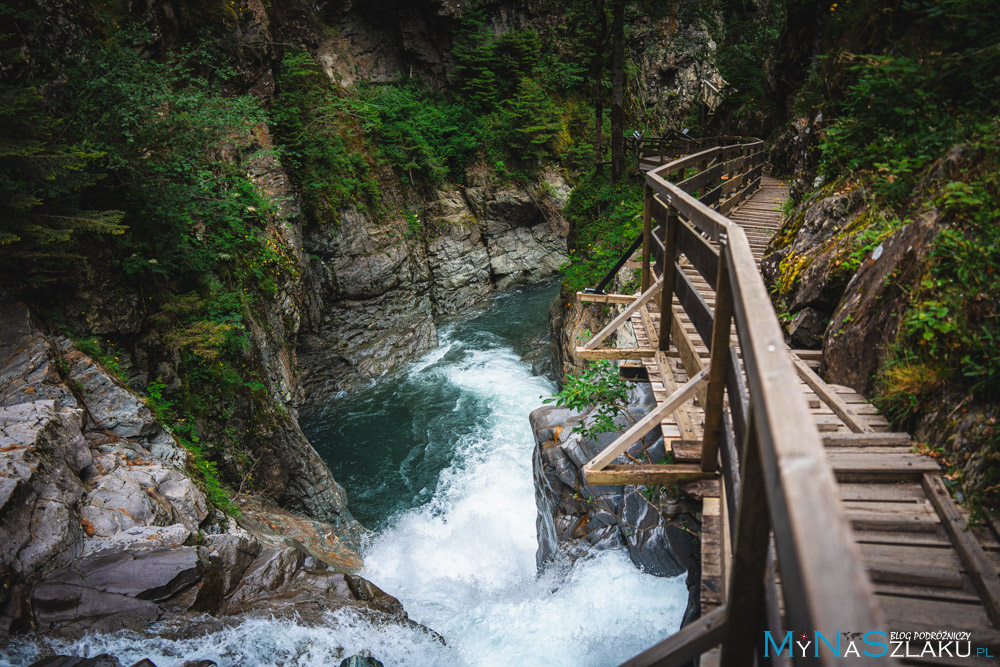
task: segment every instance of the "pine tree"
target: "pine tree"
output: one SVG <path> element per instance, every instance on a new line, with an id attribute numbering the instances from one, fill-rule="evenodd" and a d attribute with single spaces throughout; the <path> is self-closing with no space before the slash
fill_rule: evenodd
<path id="1" fill-rule="evenodd" d="M 0 93 L 0 246 L 4 246 L 9 260 L 3 269 L 27 279 L 38 278 L 37 273 L 64 263 L 72 254 L 69 249 L 70 243 L 83 233 L 122 234 L 127 227 L 121 224 L 124 212 L 116 210 L 89 209 L 85 204 L 84 192 L 104 176 L 88 170 L 93 162 L 102 157 L 103 153 L 87 150 L 81 144 L 65 144 L 61 138 L 61 123 L 46 113 L 38 91 L 28 86 L 7 86 Z"/>

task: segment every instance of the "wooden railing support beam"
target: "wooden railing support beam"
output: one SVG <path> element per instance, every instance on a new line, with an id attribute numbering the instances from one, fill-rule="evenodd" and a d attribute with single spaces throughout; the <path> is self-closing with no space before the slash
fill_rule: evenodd
<path id="1" fill-rule="evenodd" d="M 730 348 L 729 344 L 733 310 L 733 295 L 727 263 L 724 259 L 727 248 L 727 238 L 723 233 L 720 237 L 720 258 L 716 282 L 716 297 L 711 346 L 711 371 L 706 396 L 701 465 L 704 471 L 715 471 L 718 466 L 718 452 L 722 427 L 725 391 L 726 370 L 729 364 Z"/>
<path id="2" fill-rule="evenodd" d="M 688 664 L 704 652 L 719 644 L 727 630 L 727 606 L 724 605 L 683 627 L 676 633 L 638 655 L 623 663 L 619 667 L 678 667 Z"/>
<path id="3" fill-rule="evenodd" d="M 651 283 L 650 258 L 652 250 L 652 219 L 653 191 L 647 184 L 644 189 L 643 228 L 643 236 L 641 266 L 641 291 L 644 292 L 648 289 Z"/>
<path id="4" fill-rule="evenodd" d="M 662 278 L 648 288 L 621 313 L 617 316 L 599 332 L 589 340 L 583 347 L 590 350 L 596 349 L 600 342 L 630 319 L 632 314 L 638 311 L 638 309 L 655 296 L 657 291 L 662 287 Z"/>
<path id="5" fill-rule="evenodd" d="M 670 349 L 670 337 L 672 305 L 675 287 L 675 257 L 677 252 L 678 214 L 675 208 L 667 205 L 667 213 L 665 222 L 661 227 L 664 246 L 663 270 L 662 274 L 663 284 L 660 295 L 659 309 L 660 315 L 659 350 L 666 351 Z M 647 192 L 653 191 L 647 187 Z"/>
<path id="6" fill-rule="evenodd" d="M 743 445 L 741 487 L 736 531 L 734 537 L 734 552 L 727 604 L 731 609 L 737 609 L 742 612 L 731 618 L 726 638 L 722 644 L 721 667 L 737 667 L 754 664 L 757 646 L 764 627 L 764 618 L 762 612 L 765 608 L 765 575 L 769 546 L 771 522 L 764 482 L 764 475 L 754 419 L 751 412 Z"/>

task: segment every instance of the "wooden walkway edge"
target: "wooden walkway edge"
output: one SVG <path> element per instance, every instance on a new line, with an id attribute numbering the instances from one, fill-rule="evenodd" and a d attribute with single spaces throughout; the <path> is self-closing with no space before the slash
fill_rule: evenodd
<path id="1" fill-rule="evenodd" d="M 734 441 L 733 433 L 757 434 L 753 406 L 733 396 L 778 395 L 751 374 L 762 350 L 740 350 L 740 340 L 753 340 L 737 321 L 747 313 L 727 314 L 731 303 L 742 309 L 741 296 L 724 293 L 741 282 L 727 273 L 753 270 L 733 264 L 751 256 L 756 263 L 780 225 L 788 184 L 761 174 L 759 143 L 712 149 L 671 161 L 649 173 L 643 249 L 635 265 L 644 269 L 641 295 L 581 294 L 580 298 L 626 307 L 612 323 L 578 351 L 586 358 L 630 359 L 645 371 L 658 405 L 644 421 L 660 427 L 670 459 L 666 467 L 613 464 L 627 437 L 612 444 L 587 466 L 591 483 L 675 483 L 702 501 L 700 620 L 625 664 L 676 665 L 701 653 L 701 665 L 737 665 L 749 655 L 747 642 L 761 641 L 755 628 L 771 627 L 772 632 L 800 630 L 805 608 L 785 609 L 785 599 L 801 605 L 783 586 L 788 581 L 801 583 L 802 572 L 781 567 L 797 529 L 774 524 L 774 533 L 751 531 L 748 541 L 733 535 L 748 511 L 770 527 L 763 500 L 765 471 L 756 446 Z M 889 631 L 971 631 L 974 644 L 1000 656 L 1000 544 L 977 537 L 948 493 L 937 462 L 917 452 L 909 434 L 890 432 L 888 422 L 866 398 L 849 388 L 826 383 L 817 373 L 821 359 L 819 351 L 787 350 L 793 371 L 784 390 L 799 394 L 822 445 L 816 452 L 834 479 L 829 505 L 836 505 L 847 526 L 842 538 L 865 571 L 853 580 L 875 607 L 871 617 L 859 606 L 856 618 L 870 618 Z M 726 250 L 726 225 L 738 224 L 750 252 Z M 903 664 L 979 664 L 976 659 L 952 659 L 904 658 Z M 598 347 L 625 326 L 632 347 Z M 666 260 L 651 262 L 648 252 L 658 243 L 661 257 L 678 256 L 676 280 Z M 728 217 L 699 208 L 699 202 L 714 206 Z M 701 194 L 696 203 L 682 193 L 696 190 Z M 663 229 L 686 228 L 680 239 Z M 817 545 L 799 545 L 818 558 Z M 676 171 L 677 186 L 663 179 Z M 745 579 L 765 572 L 759 584 Z M 657 210 L 666 211 L 667 219 L 656 218 Z M 686 220 L 700 220 L 700 231 Z M 759 613 L 767 605 L 767 621 Z"/>

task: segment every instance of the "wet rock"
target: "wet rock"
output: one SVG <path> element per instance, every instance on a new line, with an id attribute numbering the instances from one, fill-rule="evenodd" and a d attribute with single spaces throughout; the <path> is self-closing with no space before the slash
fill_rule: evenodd
<path id="1" fill-rule="evenodd" d="M 521 282 L 536 281 L 552 275 L 567 258 L 566 237 L 568 229 L 548 192 L 559 193 L 567 187 L 559 172 L 546 173 L 543 188 L 531 189 L 494 183 L 486 169 L 480 165 L 468 170 L 469 186 L 437 191 L 428 202 L 411 201 L 413 193 L 394 192 L 391 196 L 406 201 L 411 211 L 425 211 L 414 226 L 414 219 L 379 219 L 358 210 L 345 211 L 339 229 L 314 229 L 304 240 L 321 303 L 316 321 L 304 329 L 299 348 L 306 396 L 349 390 L 378 377 L 437 345 L 436 318 L 461 312 L 496 290 Z"/>
<path id="2" fill-rule="evenodd" d="M 676 576 L 690 569 L 692 563 L 700 557 L 689 533 L 683 529 L 665 522 L 659 511 L 648 502 L 635 487 L 628 487 L 624 497 L 624 503 L 621 513 L 621 522 L 624 526 L 625 541 L 633 562 L 646 572 L 659 576 Z"/>
<path id="3" fill-rule="evenodd" d="M 32 606 L 39 628 L 52 634 L 78 636 L 86 632 L 109 632 L 124 628 L 135 628 L 160 617 L 164 612 L 163 603 L 174 602 L 173 598 L 199 582 L 208 566 L 207 554 L 201 549 L 192 546 L 134 552 L 124 551 L 98 554 L 75 561 L 65 569 L 56 571 L 33 590 Z"/>
<path id="4" fill-rule="evenodd" d="M 573 560 L 594 549 L 627 547 L 634 564 L 659 576 L 673 576 L 691 568 L 698 556 L 689 533 L 669 521 L 633 487 L 588 485 L 582 471 L 584 465 L 618 437 L 618 433 L 602 433 L 597 440 L 586 439 L 571 430 L 578 424 L 593 419 L 591 415 L 557 407 L 545 407 L 533 411 L 530 418 L 536 441 L 533 458 L 539 548 L 535 558 L 539 568 L 545 567 L 549 561 L 563 557 Z M 627 451 L 631 456 L 659 461 L 664 456 L 663 440 L 655 429 Z M 648 412 L 654 401 L 648 386 L 639 384 L 630 396 L 630 412 L 636 420 Z M 626 462 L 623 455 L 616 462 Z"/>
<path id="5" fill-rule="evenodd" d="M 395 598 L 382 590 L 366 579 L 357 576 L 347 575 L 345 580 L 352 594 L 357 600 L 369 603 L 372 607 L 380 610 L 392 616 L 406 616 L 402 604 Z"/>
<path id="6" fill-rule="evenodd" d="M 789 325 L 788 331 L 793 348 L 817 349 L 821 347 L 823 336 L 826 330 L 826 325 L 828 318 L 826 314 L 814 308 L 809 307 L 801 310 L 797 313 Z"/>
<path id="7" fill-rule="evenodd" d="M 23 577 L 40 576 L 69 561 L 83 537 L 75 509 L 85 488 L 76 473 L 86 464 L 87 449 L 80 429 L 82 416 L 80 411 L 58 406 L 51 399 L 0 408 L 0 544 L 0 565 Z"/>
<path id="8" fill-rule="evenodd" d="M 241 509 L 236 521 L 262 544 L 277 547 L 293 546 L 305 555 L 317 558 L 336 571 L 348 574 L 356 573 L 361 569 L 363 562 L 357 550 L 361 534 L 356 530 L 337 530 L 329 524 L 292 513 L 253 497 L 240 495 L 235 498 L 235 504 Z"/>
<path id="9" fill-rule="evenodd" d="M 936 233 L 937 212 L 932 210 L 913 221 L 884 241 L 877 259 L 870 253 L 847 286 L 843 298 L 834 313 L 823 342 L 823 355 L 827 377 L 833 383 L 849 386 L 864 394 L 870 394 L 887 348 L 898 332 L 902 315 L 909 303 L 908 291 L 918 280 L 930 242 Z"/>
<path id="10" fill-rule="evenodd" d="M 0 342 L 0 597 L 0 634 L 36 628 L 48 634 L 75 637 L 85 633 L 137 628 L 148 622 L 188 619 L 201 614 L 271 612 L 280 607 L 291 614 L 297 604 L 313 610 L 312 619 L 320 623 L 323 610 L 348 604 L 408 622 L 398 602 L 373 587 L 355 586 L 364 599 L 355 596 L 340 573 L 355 573 L 362 564 L 356 550 L 358 526 L 346 511 L 344 495 L 299 431 L 298 436 L 314 457 L 298 456 L 299 467 L 288 476 L 287 487 L 300 486 L 302 504 L 313 502 L 317 514 L 328 512 L 342 522 L 340 526 L 294 514 L 261 499 L 239 497 L 241 525 L 211 509 L 203 492 L 183 470 L 186 453 L 156 421 L 144 403 L 63 338 L 49 341 L 33 327 L 25 306 L 0 304 L 0 328 L 9 336 Z M 73 382 L 73 392 L 55 369 L 58 358 Z"/>
<path id="11" fill-rule="evenodd" d="M 95 537 L 84 540 L 82 554 L 84 556 L 104 551 L 112 551 L 135 550 L 179 546 L 185 543 L 192 535 L 191 531 L 182 524 L 174 524 L 167 526 L 135 526 L 105 537 Z"/>
<path id="12" fill-rule="evenodd" d="M 379 661 L 372 657 L 367 657 L 356 655 L 343 660 L 338 667 L 384 667 L 382 662 Z"/>

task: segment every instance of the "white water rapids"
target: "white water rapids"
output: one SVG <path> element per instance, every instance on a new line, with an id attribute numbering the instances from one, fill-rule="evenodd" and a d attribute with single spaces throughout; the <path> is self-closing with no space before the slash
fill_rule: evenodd
<path id="1" fill-rule="evenodd" d="M 178 666 L 189 659 L 211 659 L 221 666 L 338 665 L 342 658 L 361 652 L 369 653 L 386 665 L 603 667 L 620 663 L 677 630 L 688 598 L 683 576 L 665 579 L 644 574 L 633 565 L 624 551 L 603 552 L 563 568 L 554 567 L 539 576 L 536 571 L 535 503 L 531 464 L 533 440 L 527 416 L 554 388 L 550 381 L 534 375 L 512 345 L 485 322 L 480 328 L 460 324 L 442 331 L 441 345 L 405 370 L 407 391 L 436 387 L 444 398 L 441 418 L 466 411 L 477 416 L 447 444 L 450 457 L 429 489 L 414 489 L 414 496 L 423 499 L 389 517 L 366 546 L 364 576 L 402 601 L 411 618 L 442 634 L 448 646 L 417 630 L 395 626 L 377 627 L 348 609 L 330 613 L 327 627 L 305 627 L 289 621 L 257 619 L 195 639 L 177 641 L 126 633 L 92 636 L 76 642 L 48 643 L 60 652 L 82 655 L 113 654 L 126 665 L 148 657 L 159 667 Z M 29 665 L 38 648 L 26 641 L 5 657 L 15 665 Z M 391 404 L 370 418 L 394 419 Z M 503 321 L 505 304 L 491 306 Z M 419 446 L 434 448 L 431 440 Z"/>

